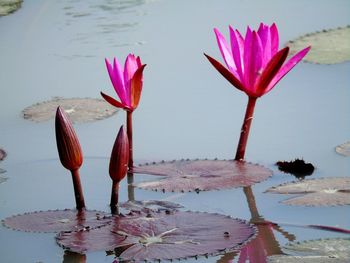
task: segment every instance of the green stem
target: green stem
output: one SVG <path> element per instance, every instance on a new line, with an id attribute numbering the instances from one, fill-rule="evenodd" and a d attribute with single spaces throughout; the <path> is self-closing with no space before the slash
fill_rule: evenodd
<path id="1" fill-rule="evenodd" d="M 236 160 L 243 160 L 245 155 L 245 151 L 248 139 L 251 124 L 253 117 L 254 110 L 257 98 L 253 97 L 249 97 L 245 115 L 241 131 L 239 142 L 237 148 L 235 159 Z"/>
<path id="2" fill-rule="evenodd" d="M 129 144 L 129 159 L 128 166 L 129 170 L 131 170 L 133 166 L 133 136 L 132 119 L 132 111 L 127 111 L 127 133 Z"/>

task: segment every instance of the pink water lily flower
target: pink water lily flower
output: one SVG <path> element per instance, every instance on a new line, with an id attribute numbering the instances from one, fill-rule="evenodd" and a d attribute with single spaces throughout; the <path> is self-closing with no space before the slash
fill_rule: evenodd
<path id="1" fill-rule="evenodd" d="M 244 38 L 239 31 L 229 27 L 230 35 L 230 46 L 227 42 L 223 35 L 215 28 L 214 30 L 220 50 L 227 67 L 223 66 L 220 62 L 205 54 L 210 62 L 231 84 L 248 95 L 248 103 L 237 148 L 235 160 L 243 160 L 251 123 L 253 118 L 254 109 L 257 99 L 268 92 L 307 54 L 311 47 L 307 47 L 300 51 L 285 63 L 289 52 L 289 46 L 279 50 L 279 37 L 277 28 L 275 24 L 271 26 L 261 23 L 258 31 L 252 30 L 248 27 Z"/>
<path id="2" fill-rule="evenodd" d="M 142 65 L 140 57 L 136 57 L 132 54 L 129 54 L 126 59 L 124 67 L 124 71 L 116 58 L 114 58 L 113 65 L 105 58 L 105 61 L 110 78 L 114 88 L 120 100 L 120 102 L 107 95 L 101 92 L 102 97 L 108 102 L 114 106 L 120 108 L 122 108 L 128 111 L 132 111 L 136 109 L 139 103 L 140 98 L 142 89 L 143 79 L 143 71 L 146 64 Z"/>
<path id="3" fill-rule="evenodd" d="M 230 46 L 227 42 L 225 38 L 218 29 L 214 29 L 219 47 L 227 68 L 211 57 L 207 55 L 206 56 L 214 67 L 233 85 L 240 90 L 245 92 L 248 96 L 255 97 L 259 97 L 270 91 L 296 64 L 300 62 L 310 49 L 310 46 L 300 51 L 285 63 L 289 50 L 289 46 L 279 50 L 279 37 L 277 28 L 275 24 L 271 26 L 261 23 L 257 31 L 252 30 L 248 27 L 244 38 L 239 31 L 229 27 L 230 35 Z"/>

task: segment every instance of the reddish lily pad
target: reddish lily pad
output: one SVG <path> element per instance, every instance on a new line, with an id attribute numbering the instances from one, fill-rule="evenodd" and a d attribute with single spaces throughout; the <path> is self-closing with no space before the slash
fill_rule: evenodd
<path id="1" fill-rule="evenodd" d="M 0 161 L 4 160 L 5 159 L 7 155 L 5 151 L 5 149 L 4 151 L 1 147 L 0 150 Z"/>
<path id="2" fill-rule="evenodd" d="M 282 201 L 282 203 L 290 205 L 320 206 L 350 205 L 350 177 L 336 177 L 334 178 L 325 178 L 305 180 L 301 181 L 283 184 L 278 186 L 267 189 L 266 192 L 274 193 L 287 194 L 303 194 L 303 195 Z"/>
<path id="3" fill-rule="evenodd" d="M 70 233 L 62 232 L 57 235 L 57 240 L 58 244 L 65 248 L 75 252 L 82 253 L 95 250 L 114 250 L 118 260 L 132 261 L 135 262 L 161 260 L 179 259 L 197 256 L 218 254 L 228 250 L 238 249 L 255 236 L 256 228 L 245 221 L 218 214 L 214 214 L 197 212 L 175 212 L 171 213 L 162 211 L 160 212 L 152 212 L 146 215 L 145 213 L 133 213 L 129 215 L 115 217 L 114 222 L 111 224 L 101 228 L 88 231 L 72 232 Z"/>
<path id="4" fill-rule="evenodd" d="M 27 213 L 10 217 L 3 220 L 3 224 L 7 227 L 14 230 L 30 232 L 45 232 L 49 233 L 52 232 L 56 233 L 62 231 L 76 231 L 84 229 L 91 229 L 105 225 L 111 222 L 111 219 L 103 212 L 84 210 L 79 211 L 77 210 L 65 209 L 67 210 L 56 210 L 42 211 Z"/>
<path id="5" fill-rule="evenodd" d="M 305 35 L 295 40 L 288 42 L 287 44 L 290 48 L 290 54 L 292 55 L 296 53 L 302 47 L 309 46 L 311 45 L 312 47 L 310 51 L 307 55 L 304 60 L 309 62 L 321 64 L 333 64 L 345 62 L 350 60 L 350 26 L 345 27 L 341 27 L 333 29 L 325 30 L 321 32 L 317 32 L 310 34 Z"/>
<path id="6" fill-rule="evenodd" d="M 336 146 L 335 150 L 337 153 L 347 157 L 350 156 L 350 141 L 347 142 L 340 145 Z"/>
<path id="7" fill-rule="evenodd" d="M 137 187 L 149 190 L 179 192 L 183 192 L 215 190 L 240 187 L 249 186 L 262 181 L 265 180 L 272 175 L 272 171 L 262 166 L 241 161 L 225 160 L 182 160 L 176 161 L 155 163 L 148 165 L 144 165 L 133 168 L 133 172 L 137 173 L 166 176 L 165 178 L 157 181 L 142 182 L 135 185 Z"/>
<path id="8" fill-rule="evenodd" d="M 61 106 L 69 116 L 72 122 L 78 123 L 89 122 L 106 118 L 111 116 L 117 112 L 116 108 L 110 105 L 101 99 L 83 98 L 72 98 L 68 99 L 57 97 L 56 96 L 53 100 L 47 101 L 35 104 L 23 110 L 23 118 L 31 120 L 37 122 L 43 122 L 54 118 L 56 113 L 57 107 Z"/>

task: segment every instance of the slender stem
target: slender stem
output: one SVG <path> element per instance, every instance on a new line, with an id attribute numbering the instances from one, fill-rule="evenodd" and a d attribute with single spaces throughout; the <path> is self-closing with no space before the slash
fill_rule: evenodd
<path id="1" fill-rule="evenodd" d="M 80 180 L 79 171 L 78 169 L 74 170 L 71 170 L 75 196 L 76 206 L 77 209 L 80 210 L 85 208 L 85 204 L 84 199 L 82 188 Z"/>
<path id="2" fill-rule="evenodd" d="M 241 131 L 239 142 L 237 148 L 235 159 L 236 160 L 243 160 L 245 155 L 245 151 L 248 139 L 251 124 L 253 117 L 254 109 L 256 102 L 257 98 L 253 97 L 249 97 L 245 115 Z"/>
<path id="3" fill-rule="evenodd" d="M 133 174 L 132 172 L 128 172 L 127 183 L 128 181 L 128 201 L 135 201 L 135 187 L 133 185 L 134 180 L 133 179 Z"/>
<path id="4" fill-rule="evenodd" d="M 127 133 L 129 144 L 129 159 L 128 166 L 129 170 L 131 170 L 133 166 L 133 136 L 132 119 L 132 111 L 127 111 Z"/>
<path id="5" fill-rule="evenodd" d="M 253 192 L 251 188 L 251 186 L 247 186 L 249 187 L 243 187 L 244 194 L 245 194 L 248 205 L 251 215 L 252 220 L 257 220 L 261 218 L 258 211 L 256 204 L 255 199 Z"/>
<path id="6" fill-rule="evenodd" d="M 110 201 L 111 213 L 114 214 L 118 214 L 119 210 L 118 212 L 119 193 L 119 182 L 117 182 L 113 181 L 111 195 L 111 203 Z"/>

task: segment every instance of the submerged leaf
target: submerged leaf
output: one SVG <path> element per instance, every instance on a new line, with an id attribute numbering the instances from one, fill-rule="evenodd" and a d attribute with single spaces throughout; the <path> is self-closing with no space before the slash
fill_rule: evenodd
<path id="1" fill-rule="evenodd" d="M 126 216 L 121 216 L 115 217 L 113 223 L 101 228 L 88 231 L 72 232 L 61 232 L 56 238 L 59 245 L 69 250 L 81 253 L 94 250 L 110 250 L 115 249 L 115 253 L 119 260 L 130 260 L 134 262 L 177 259 L 205 255 L 219 254 L 227 250 L 238 249 L 255 236 L 256 228 L 242 220 L 238 219 L 234 219 L 224 215 L 196 212 L 176 212 L 172 213 L 162 212 L 151 212 L 147 214 L 142 213 L 133 213 Z"/>
<path id="2" fill-rule="evenodd" d="M 350 156 L 350 141 L 347 142 L 337 146 L 335 149 L 335 150 L 337 153 L 347 157 Z"/>
<path id="3" fill-rule="evenodd" d="M 97 211 L 81 210 L 75 210 L 67 209 L 65 210 L 56 210 L 42 211 L 27 213 L 10 217 L 3 220 L 3 224 L 7 227 L 16 230 L 30 232 L 49 232 L 72 231 L 76 231 L 84 229 L 91 229 L 105 225 L 111 222 L 111 219 L 107 217 L 106 213 Z"/>
<path id="4" fill-rule="evenodd" d="M 272 175 L 271 170 L 259 165 L 249 163 L 241 161 L 223 160 L 178 160 L 180 161 L 162 162 L 148 165 L 144 165 L 133 168 L 133 172 L 137 173 L 166 176 L 166 178 L 160 180 L 147 182 L 142 182 L 135 185 L 137 187 L 150 190 L 181 192 L 216 190 L 230 188 L 249 186 L 262 181 L 265 180 Z"/>
<path id="5" fill-rule="evenodd" d="M 335 177 L 333 178 L 325 178 L 305 180 L 301 181 L 283 184 L 278 186 L 267 189 L 266 192 L 274 193 L 287 194 L 305 194 L 303 195 L 282 201 L 282 203 L 290 205 L 320 206 L 325 206 L 346 205 L 350 204 L 350 177 Z"/>
<path id="6" fill-rule="evenodd" d="M 110 105 L 101 99 L 85 98 L 72 98 L 68 99 L 57 97 L 51 100 L 39 103 L 33 105 L 23 110 L 23 115 L 24 119 L 28 119 L 37 122 L 43 122 L 48 120 L 54 118 L 57 107 L 61 106 L 69 116 L 70 119 L 75 123 L 79 122 L 80 123 L 89 122 L 104 119 L 111 116 L 117 112 L 116 108 Z"/>
<path id="7" fill-rule="evenodd" d="M 294 54 L 303 47 L 311 45 L 312 47 L 310 51 L 304 60 L 309 62 L 323 64 L 333 64 L 345 62 L 350 60 L 350 26 L 347 27 L 332 29 L 305 35 L 293 41 L 289 41 L 286 45 L 291 48 L 291 54 Z"/>

